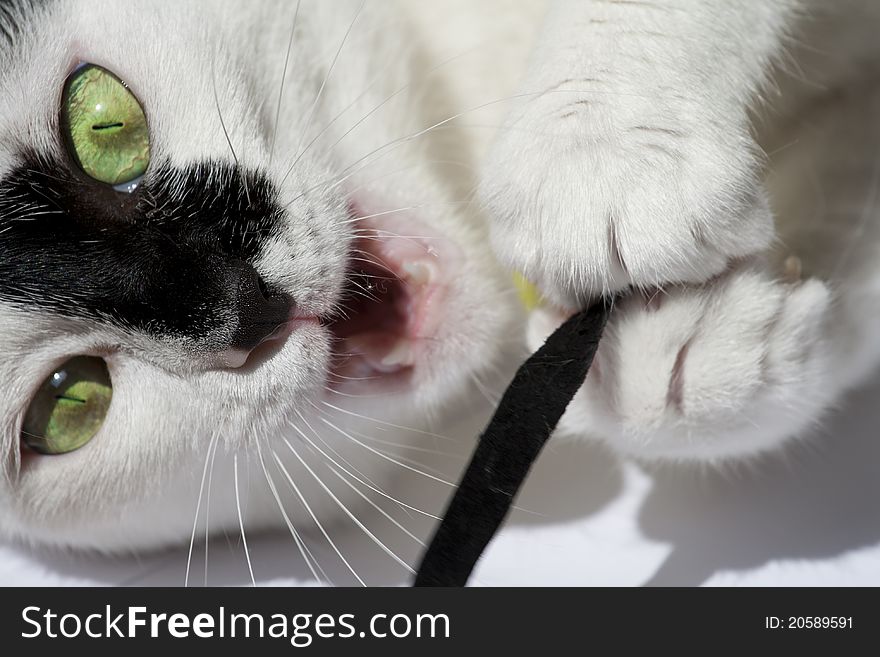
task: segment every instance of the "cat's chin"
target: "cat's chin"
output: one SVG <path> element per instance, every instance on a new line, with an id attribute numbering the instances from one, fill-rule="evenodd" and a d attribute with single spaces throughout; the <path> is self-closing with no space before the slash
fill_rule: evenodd
<path id="1" fill-rule="evenodd" d="M 357 237 L 351 250 L 346 287 L 337 314 L 326 323 L 333 337 L 333 358 L 328 377 L 328 388 L 344 394 L 355 394 L 360 391 L 404 392 L 413 386 L 424 384 L 428 362 L 434 357 L 443 339 L 443 322 L 452 286 L 450 277 L 462 257 L 460 250 L 450 240 L 432 232 L 428 227 L 411 217 L 372 216 L 360 219 L 356 225 Z"/>

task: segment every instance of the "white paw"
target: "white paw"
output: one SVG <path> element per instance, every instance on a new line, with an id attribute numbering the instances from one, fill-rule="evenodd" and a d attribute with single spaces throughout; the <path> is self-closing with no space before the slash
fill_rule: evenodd
<path id="1" fill-rule="evenodd" d="M 756 266 L 743 265 L 703 285 L 658 292 L 653 298 L 634 293 L 615 308 L 586 383 L 568 408 L 560 433 L 598 437 L 618 451 L 652 459 L 711 460 L 748 456 L 777 446 L 815 422 L 829 402 L 832 393 L 826 375 L 829 355 L 824 337 L 830 298 L 828 289 L 820 281 L 780 282 Z M 553 320 L 543 312 L 532 319 L 532 342 L 539 342 L 553 328 Z"/>
<path id="2" fill-rule="evenodd" d="M 577 91 L 591 82 L 571 80 L 543 96 L 524 102 L 503 127 L 486 161 L 479 195 L 492 221 L 492 246 L 504 264 L 523 273 L 559 305 L 581 308 L 588 299 L 632 285 L 643 289 L 674 282 L 701 282 L 724 270 L 732 258 L 741 258 L 764 251 L 773 239 L 773 221 L 758 175 L 759 167 L 746 121 L 725 117 L 718 122 L 702 108 L 689 105 L 686 100 L 632 99 L 609 101 L 606 96 Z"/>

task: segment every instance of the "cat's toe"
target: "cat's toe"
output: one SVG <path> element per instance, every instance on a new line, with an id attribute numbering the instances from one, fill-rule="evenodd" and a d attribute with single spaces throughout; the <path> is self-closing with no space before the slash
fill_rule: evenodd
<path id="1" fill-rule="evenodd" d="M 508 131 L 502 130 L 486 162 L 479 194 L 492 222 L 492 246 L 502 261 L 537 284 L 544 294 L 560 305 L 575 308 L 603 293 L 615 292 L 630 286 L 647 288 L 674 283 L 700 283 L 721 272 L 733 261 L 765 251 L 773 240 L 773 218 L 758 176 L 759 166 L 749 135 L 684 125 L 643 111 L 631 117 L 610 115 L 604 109 L 586 109 L 574 115 L 553 115 L 554 109 L 536 100 Z M 541 130 L 535 136 L 522 126 Z"/>
<path id="2" fill-rule="evenodd" d="M 704 285 L 629 297 L 615 309 L 588 380 L 571 405 L 562 423 L 562 433 L 598 437 L 619 451 L 645 458 L 708 461 L 745 457 L 776 447 L 814 422 L 830 402 L 828 387 L 822 384 L 829 358 L 824 337 L 830 301 L 828 287 L 815 280 L 794 283 L 778 281 L 760 269 L 743 265 Z"/>

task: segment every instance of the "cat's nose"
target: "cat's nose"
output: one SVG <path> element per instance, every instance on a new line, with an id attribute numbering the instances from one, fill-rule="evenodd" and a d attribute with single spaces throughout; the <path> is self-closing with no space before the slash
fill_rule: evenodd
<path id="1" fill-rule="evenodd" d="M 229 348 L 237 351 L 248 352 L 272 336 L 279 328 L 289 321 L 293 313 L 295 304 L 293 299 L 290 295 L 273 289 L 267 284 L 253 267 L 242 261 L 235 262 L 233 280 L 237 279 L 237 289 L 236 296 L 238 319 L 238 325 L 232 337 Z"/>

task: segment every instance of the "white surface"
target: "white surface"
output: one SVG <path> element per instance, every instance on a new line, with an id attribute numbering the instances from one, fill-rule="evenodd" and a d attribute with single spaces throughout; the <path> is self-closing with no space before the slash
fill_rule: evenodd
<path id="1" fill-rule="evenodd" d="M 518 502 L 519 508 L 483 558 L 472 585 L 880 585 L 880 403 L 880 379 L 854 395 L 814 438 L 779 457 L 723 473 L 667 469 L 652 472 L 633 464 L 620 464 L 598 448 L 582 445 L 551 444 L 540 460 Z M 44 553 L 0 545 L 0 584 L 24 586 L 98 584 L 182 585 L 186 564 L 187 547 L 132 559 Z M 258 585 L 293 585 L 310 581 L 290 535 L 248 536 Z M 406 585 L 409 575 L 357 530 L 343 525 L 330 530 L 350 562 L 369 585 Z M 210 543 L 208 581 L 209 585 L 250 584 L 237 535 Z M 380 517 L 366 516 L 364 522 L 410 563 L 417 561 L 421 548 Z M 400 497 L 436 511 L 442 507 L 440 485 L 414 475 L 406 477 Z M 308 540 L 329 576 L 339 585 L 356 582 L 317 534 Z M 402 523 L 423 536 L 431 531 L 432 523 L 385 506 Z M 204 543 L 195 549 L 192 582 L 204 582 Z M 466 455 L 462 447 L 457 460 L 448 459 L 447 476 L 454 479 Z"/>

